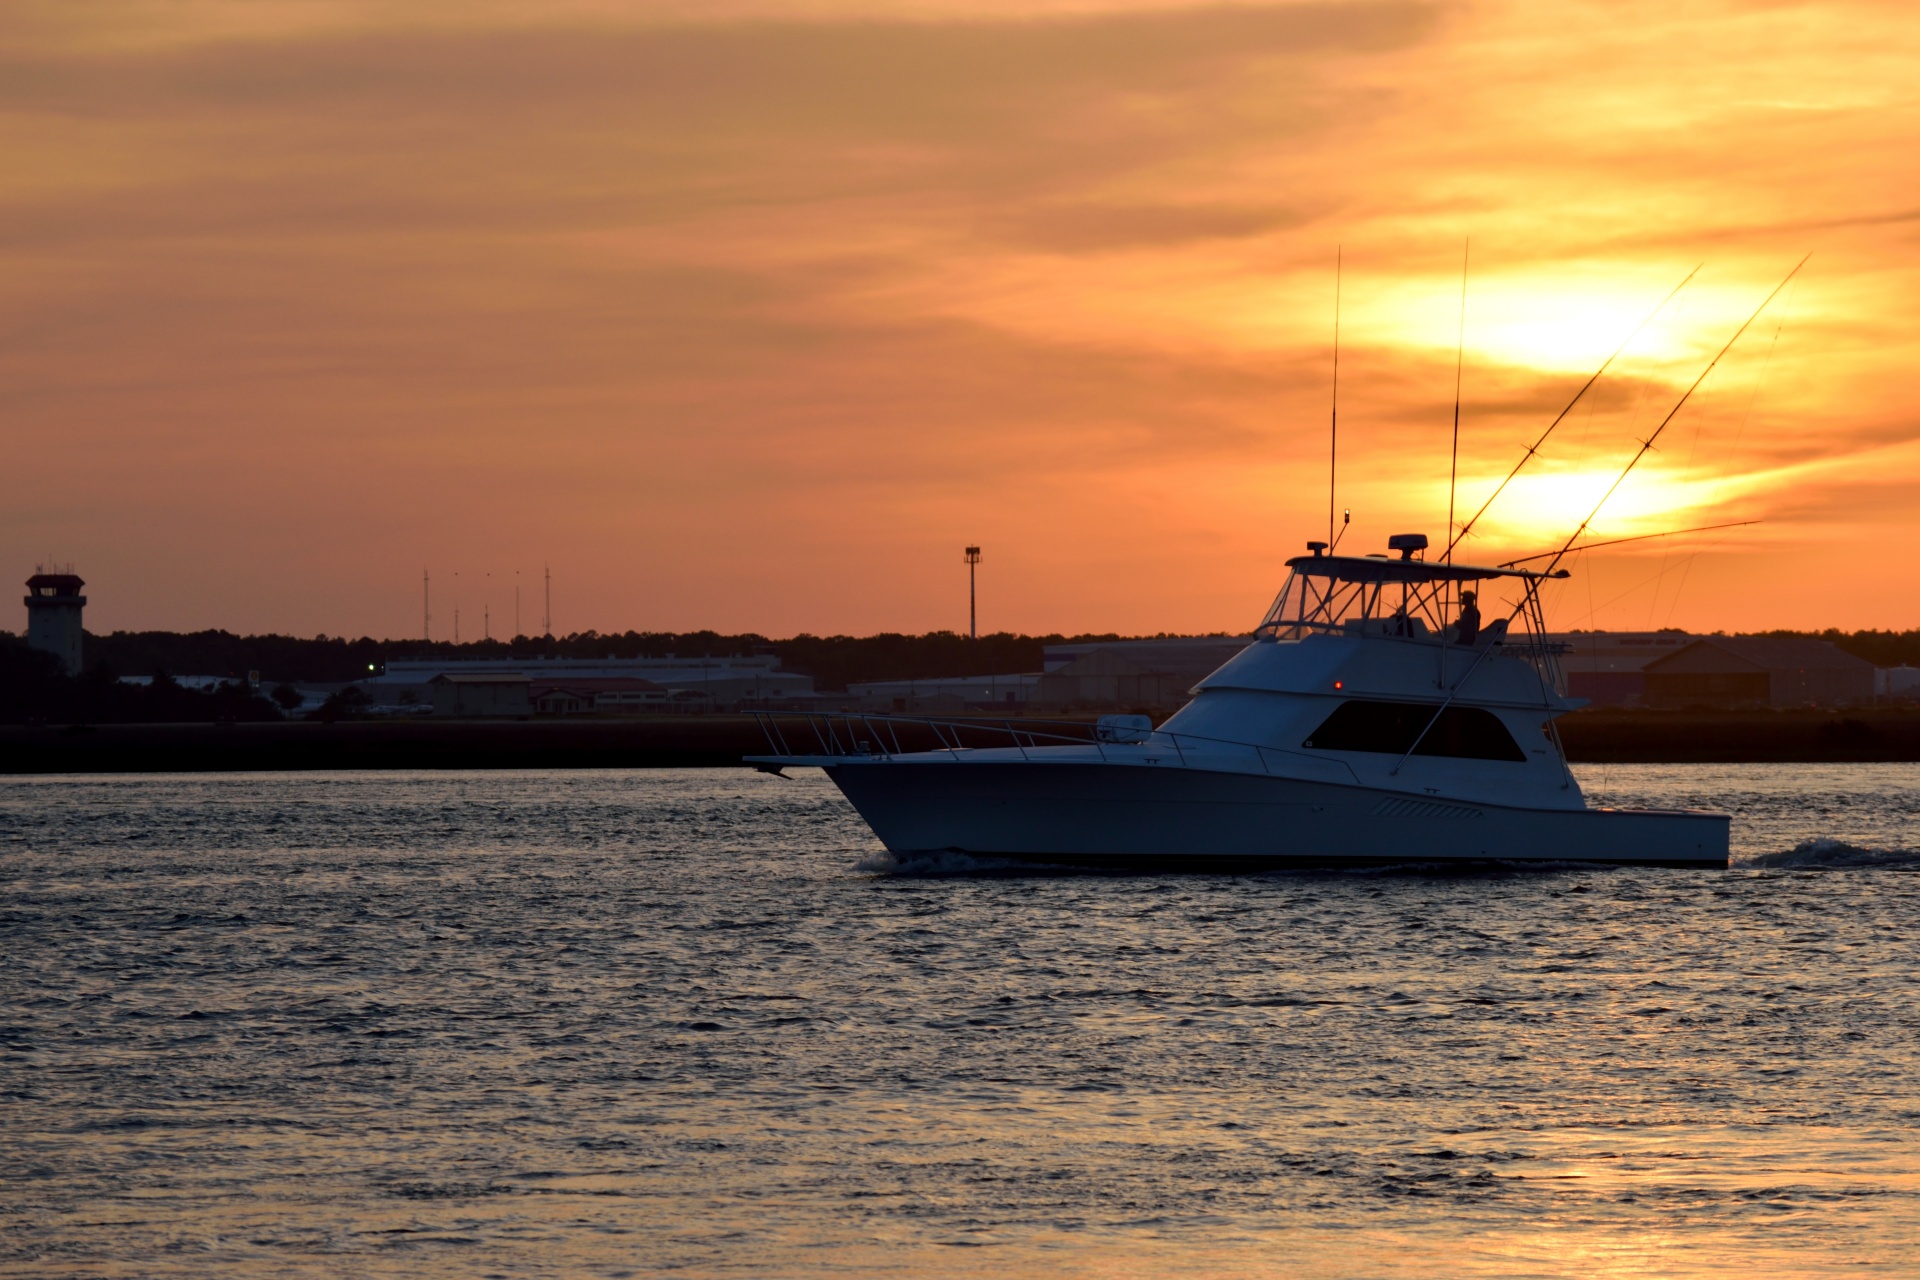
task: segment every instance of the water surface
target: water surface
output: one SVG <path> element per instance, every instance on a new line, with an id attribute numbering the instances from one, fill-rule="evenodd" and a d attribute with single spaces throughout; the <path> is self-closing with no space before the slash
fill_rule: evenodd
<path id="1" fill-rule="evenodd" d="M 0 1136 L 0 1270 L 46 1276 L 1460 1275 L 1467 1276 L 1908 1275 L 1920 1245 L 1920 1016 L 1914 1001 L 1920 767 L 1591 766 L 1578 772 L 1598 802 L 1730 807 L 1740 866 L 1732 872 L 1550 869 L 1218 876 L 1062 874 L 892 863 L 819 774 L 784 781 L 741 771 L 0 778 Z"/>

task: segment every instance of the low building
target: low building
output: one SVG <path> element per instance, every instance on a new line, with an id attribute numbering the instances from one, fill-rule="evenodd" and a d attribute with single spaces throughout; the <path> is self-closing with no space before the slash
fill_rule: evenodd
<path id="1" fill-rule="evenodd" d="M 586 679 L 557 682 L 530 682 L 530 699 L 535 715 L 635 714 L 673 710 L 672 694 L 666 687 L 652 681 L 635 678 L 610 678 L 597 680 Z"/>
<path id="2" fill-rule="evenodd" d="M 1662 630 L 1645 632 L 1575 632 L 1551 634 L 1545 639 L 1559 647 L 1558 665 L 1568 696 L 1602 706 L 1632 706 L 1644 703 L 1646 691 L 1645 670 L 1649 664 L 1690 644 L 1696 637 L 1683 631 Z"/>
<path id="3" fill-rule="evenodd" d="M 1759 707 L 1844 706 L 1872 702 L 1876 691 L 1876 670 L 1871 663 L 1842 651 L 1826 641 L 1794 637 L 1714 636 L 1699 638 L 1645 666 L 1646 704 L 1657 707 Z"/>
<path id="4" fill-rule="evenodd" d="M 1030 698 L 1033 708 L 1054 711 L 1174 710 L 1188 702 L 1192 687 L 1220 667 L 1252 642 L 1249 637 L 1220 636 L 1048 646 L 1044 653 L 1044 669 Z"/>
<path id="5" fill-rule="evenodd" d="M 239 677 L 211 675 L 169 675 L 165 677 L 179 687 L 201 693 L 213 692 L 224 685 L 244 683 Z M 155 681 L 155 675 L 124 675 L 115 677 L 117 683 L 140 687 L 151 686 Z M 245 682 L 257 689 L 258 680 Z"/>
<path id="6" fill-rule="evenodd" d="M 562 659 L 537 657 L 486 659 L 397 659 L 388 662 L 380 674 L 360 683 L 383 701 L 410 687 L 424 691 L 439 675 L 516 674 L 544 687 L 582 680 L 642 679 L 666 688 L 675 709 L 732 711 L 742 706 L 768 706 L 812 695 L 814 685 L 810 676 L 781 670 L 778 657 L 770 655 L 686 658 L 672 656 L 649 658 Z"/>
<path id="7" fill-rule="evenodd" d="M 427 682 L 431 690 L 434 715 L 459 718 L 485 718 L 524 717 L 531 715 L 530 680 L 524 675 L 506 672 L 438 674 Z"/>
<path id="8" fill-rule="evenodd" d="M 1043 673 L 1055 672 L 1069 663 L 1096 651 L 1107 650 L 1127 655 L 1138 664 L 1151 669 L 1195 671 L 1198 679 L 1218 668 L 1253 641 L 1249 635 L 1212 635 L 1191 637 L 1166 637 L 1136 640 L 1092 641 L 1047 645 L 1043 651 Z"/>
<path id="9" fill-rule="evenodd" d="M 1038 672 L 976 676 L 848 683 L 846 700 L 851 707 L 867 711 L 933 714 L 956 714 L 966 711 L 1019 712 L 1026 707 L 1042 677 Z"/>
<path id="10" fill-rule="evenodd" d="M 1876 696 L 1893 701 L 1912 701 L 1920 698 L 1920 669 L 1902 664 L 1898 667 L 1878 669 L 1876 673 Z"/>

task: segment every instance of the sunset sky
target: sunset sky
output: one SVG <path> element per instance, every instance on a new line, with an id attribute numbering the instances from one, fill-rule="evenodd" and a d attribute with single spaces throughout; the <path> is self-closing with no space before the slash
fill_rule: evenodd
<path id="1" fill-rule="evenodd" d="M 1579 556 L 1548 614 L 1555 627 L 1920 627 L 1920 341 L 1920 22 L 1909 5 L 1400 3 L 1199 5 L 896 0 L 682 3 L 11 0 L 0 20 L 1 545 L 18 581 L 52 558 L 88 579 L 88 626 L 418 636 L 423 567 L 433 572 L 435 636 L 495 634 L 539 628 L 541 567 L 552 565 L 556 631 L 712 628 L 777 634 L 966 628 L 965 543 L 980 543 L 983 630 L 1155 632 L 1250 628 L 1306 539 L 1324 535 L 1336 251 L 1342 255 L 1340 504 L 1355 512 L 1344 550 L 1375 551 L 1401 530 L 1444 537 L 1463 241 L 1468 242 L 1459 505 L 1469 513 L 1614 347 L 1693 267 L 1701 267 L 1496 506 L 1459 558 L 1496 561 L 1557 545 L 1740 323 L 1805 254 L 1813 257 L 1722 363 L 1595 524 L 1594 539 L 1751 519 L 1757 526 Z"/>

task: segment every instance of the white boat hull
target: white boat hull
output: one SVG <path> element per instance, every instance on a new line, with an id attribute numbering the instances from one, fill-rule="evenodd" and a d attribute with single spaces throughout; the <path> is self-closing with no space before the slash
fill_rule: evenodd
<path id="1" fill-rule="evenodd" d="M 1291 778 L 1193 768 L 1150 768 L 1089 762 L 1045 762 L 839 758 L 819 762 L 894 855 L 952 852 L 1001 859 L 1107 866 L 1252 868 L 1297 865 L 1378 865 L 1509 860 L 1726 868 L 1729 859 L 1729 816 L 1702 812 L 1517 807 Z"/>

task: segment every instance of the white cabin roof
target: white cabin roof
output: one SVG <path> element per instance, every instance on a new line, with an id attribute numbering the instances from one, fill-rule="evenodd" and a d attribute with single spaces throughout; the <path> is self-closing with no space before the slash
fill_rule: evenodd
<path id="1" fill-rule="evenodd" d="M 1550 575 L 1527 570 L 1378 556 L 1348 556 L 1310 554 L 1291 558 L 1286 563 L 1289 569 L 1304 575 L 1367 583 L 1427 583 L 1449 581 L 1473 581 L 1495 578 L 1537 579 L 1568 576 L 1564 569 Z"/>

